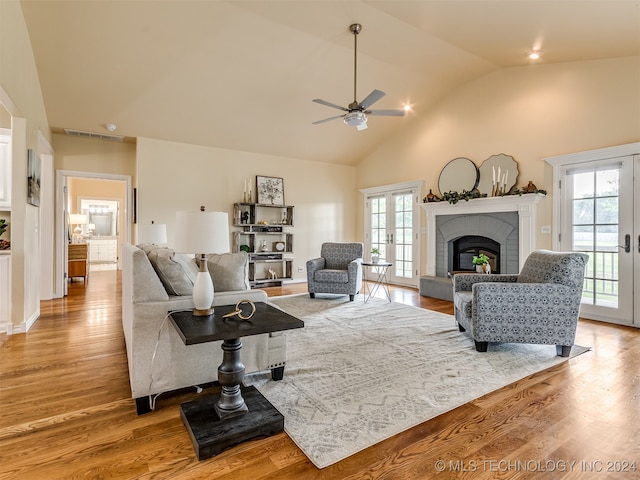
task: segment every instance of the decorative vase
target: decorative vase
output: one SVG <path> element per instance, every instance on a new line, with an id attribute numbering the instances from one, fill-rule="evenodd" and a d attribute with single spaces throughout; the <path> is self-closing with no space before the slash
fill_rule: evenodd
<path id="1" fill-rule="evenodd" d="M 378 263 L 379 261 L 379 256 L 372 255 L 372 263 Z"/>
<path id="2" fill-rule="evenodd" d="M 269 250 L 266 244 L 266 240 L 263 240 L 262 246 L 261 249 L 262 252 L 268 252 Z"/>
<path id="3" fill-rule="evenodd" d="M 433 202 L 435 198 L 435 194 L 432 193 L 432 189 L 430 189 L 429 192 L 426 197 L 427 202 Z"/>
<path id="4" fill-rule="evenodd" d="M 480 265 L 476 265 L 476 272 L 482 274 L 486 274 L 490 273 L 490 265 L 488 264 L 484 264 Z"/>

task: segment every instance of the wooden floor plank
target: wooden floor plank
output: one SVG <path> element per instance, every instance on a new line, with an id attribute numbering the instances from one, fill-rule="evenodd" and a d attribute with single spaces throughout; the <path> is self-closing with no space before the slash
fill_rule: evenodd
<path id="1" fill-rule="evenodd" d="M 217 387 L 158 397 L 157 411 L 138 417 L 129 389 L 127 361 L 121 323 L 121 280 L 118 272 L 92 272 L 90 283 L 70 283 L 68 298 L 41 302 L 41 317 L 27 334 L 0 335 L 0 479 L 71 479 L 75 478 L 156 479 L 333 479 L 417 479 L 428 478 L 519 479 L 640 478 L 640 463 L 634 472 L 587 472 L 584 468 L 606 467 L 608 462 L 640 462 L 640 330 L 585 320 L 579 322 L 577 343 L 592 347 L 592 351 L 525 378 L 388 439 L 325 469 L 316 469 L 285 433 L 247 442 L 199 463 L 179 415 L 179 404 L 216 391 Z M 390 287 L 393 301 L 450 314 L 454 312 L 451 302 L 423 297 L 413 288 Z M 270 296 L 305 293 L 304 283 L 266 289 Z M 555 465 L 575 461 L 573 471 L 531 471 L 540 461 Z"/>

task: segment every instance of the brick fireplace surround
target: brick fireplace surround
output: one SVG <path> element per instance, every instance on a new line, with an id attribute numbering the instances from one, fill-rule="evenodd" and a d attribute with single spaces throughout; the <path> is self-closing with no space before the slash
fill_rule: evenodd
<path id="1" fill-rule="evenodd" d="M 518 273 L 528 255 L 535 249 L 537 220 L 536 215 L 536 206 L 545 195 L 539 194 L 526 194 L 521 196 L 489 197 L 463 201 L 453 204 L 446 202 L 422 203 L 426 213 L 427 232 L 427 254 L 426 275 L 420 278 L 420 295 L 452 300 L 452 285 L 447 273 L 451 270 L 452 254 L 452 242 L 461 236 L 476 235 L 489 238 L 500 244 L 501 273 Z"/>

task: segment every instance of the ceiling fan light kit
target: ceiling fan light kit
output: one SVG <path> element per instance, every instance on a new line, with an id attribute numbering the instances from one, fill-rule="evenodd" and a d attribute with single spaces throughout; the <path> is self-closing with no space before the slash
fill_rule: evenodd
<path id="1" fill-rule="evenodd" d="M 367 128 L 367 115 L 392 116 L 404 116 L 406 112 L 405 109 L 391 110 L 368 110 L 369 107 L 386 95 L 384 91 L 378 90 L 373 90 L 362 102 L 358 102 L 356 89 L 357 83 L 357 35 L 362 31 L 362 26 L 358 23 L 350 25 L 349 30 L 354 36 L 354 100 L 346 108 L 321 99 L 314 99 L 313 102 L 343 111 L 348 113 L 338 115 L 314 122 L 312 124 L 318 124 L 327 122 L 335 119 L 342 118 L 345 124 L 351 126 L 355 126 L 357 130 L 363 130 Z"/>

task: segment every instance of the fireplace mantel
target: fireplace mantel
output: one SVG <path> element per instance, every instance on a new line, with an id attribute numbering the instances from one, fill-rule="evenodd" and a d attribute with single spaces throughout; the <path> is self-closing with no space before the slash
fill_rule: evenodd
<path id="1" fill-rule="evenodd" d="M 519 267 L 521 268 L 528 255 L 535 249 L 536 237 L 536 205 L 546 196 L 542 194 L 525 194 L 521 196 L 513 195 L 501 197 L 489 197 L 473 199 L 468 201 L 461 201 L 455 204 L 451 204 L 447 202 L 438 202 L 422 203 L 426 213 L 427 235 L 427 255 L 426 276 L 436 276 L 436 217 L 442 215 L 465 215 L 498 212 L 517 212 L 519 220 Z"/>

